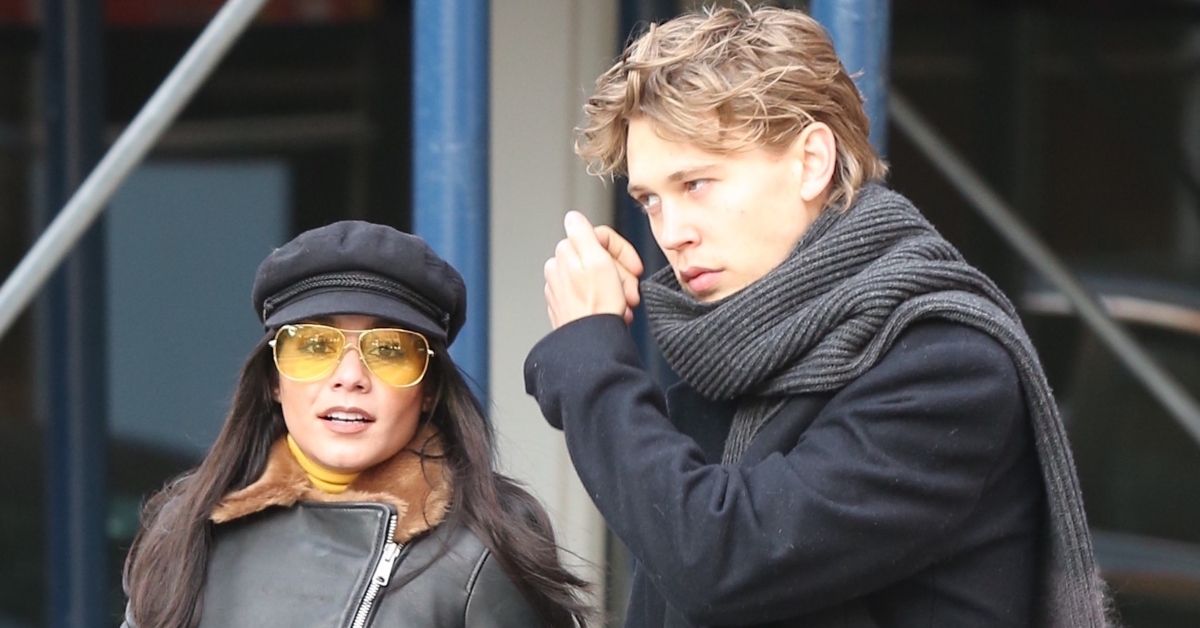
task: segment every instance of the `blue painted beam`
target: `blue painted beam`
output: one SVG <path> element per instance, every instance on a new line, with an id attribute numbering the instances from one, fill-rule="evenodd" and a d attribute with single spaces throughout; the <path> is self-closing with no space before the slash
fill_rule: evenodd
<path id="1" fill-rule="evenodd" d="M 666 260 L 653 237 L 643 212 L 624 191 L 625 184 L 613 186 L 616 191 L 616 207 L 615 226 L 637 249 L 646 266 L 646 275 L 666 265 Z M 616 51 L 622 51 L 635 33 L 640 34 L 652 23 L 660 23 L 670 19 L 680 13 L 675 0 L 621 0 L 619 8 L 619 25 Z M 634 320 L 634 336 L 649 342 L 648 330 L 644 330 L 644 320 Z"/>
<path id="2" fill-rule="evenodd" d="M 614 228 L 633 244 L 645 266 L 644 279 L 667 264 L 666 259 L 655 241 L 644 213 L 624 191 L 626 186 L 625 181 L 613 186 L 615 193 Z M 635 32 L 640 34 L 651 23 L 660 23 L 670 19 L 680 13 L 676 0 L 621 0 L 619 8 L 619 26 L 616 50 L 621 51 Z M 677 378 L 660 354 L 652 338 L 645 316 L 640 309 L 636 311 L 631 331 L 643 363 L 659 384 L 665 387 L 675 382 Z"/>
<path id="3" fill-rule="evenodd" d="M 38 412 L 44 416 L 47 574 L 46 623 L 51 628 L 89 628 L 113 625 L 108 586 L 111 575 L 107 564 L 106 509 L 107 481 L 107 408 L 104 234 L 103 220 L 93 225 L 53 277 L 38 310 Z M 44 194 L 39 212 L 42 225 L 48 223 L 89 173 L 103 152 L 103 6 L 91 0 L 50 0 L 43 3 L 43 87 L 46 106 L 42 111 L 46 139 Z"/>
<path id="4" fill-rule="evenodd" d="M 413 58 L 413 219 L 414 231 L 462 273 L 468 290 L 468 319 L 451 352 L 458 365 L 469 375 L 486 401 L 489 391 L 489 166 L 489 2 L 485 0 L 416 0 L 413 6 L 414 53 Z"/>
<path id="5" fill-rule="evenodd" d="M 866 102 L 866 108 L 870 121 L 870 136 L 872 144 L 881 155 L 886 154 L 887 138 L 887 99 L 890 34 L 891 0 L 812 0 L 810 7 L 811 15 L 823 25 L 832 37 L 838 54 L 847 70 L 856 77 L 856 83 Z"/>

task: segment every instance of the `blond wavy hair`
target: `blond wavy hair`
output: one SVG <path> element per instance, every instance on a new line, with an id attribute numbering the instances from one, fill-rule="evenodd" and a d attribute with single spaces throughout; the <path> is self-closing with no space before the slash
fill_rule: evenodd
<path id="1" fill-rule="evenodd" d="M 575 152 L 588 163 L 588 172 L 600 177 L 627 173 L 626 143 L 629 119 L 644 115 L 654 122 L 658 133 L 668 140 L 686 142 L 708 151 L 725 154 L 761 147 L 780 150 L 789 145 L 811 122 L 828 124 L 836 139 L 837 161 L 826 206 L 848 206 L 863 183 L 884 178 L 888 169 L 868 141 L 869 125 L 860 93 L 839 60 L 827 34 L 817 21 L 800 11 L 768 7 L 752 8 L 743 3 L 740 8 L 706 8 L 654 25 L 630 42 L 616 63 L 597 79 L 594 92 L 584 107 L 586 122 L 576 130 Z"/>

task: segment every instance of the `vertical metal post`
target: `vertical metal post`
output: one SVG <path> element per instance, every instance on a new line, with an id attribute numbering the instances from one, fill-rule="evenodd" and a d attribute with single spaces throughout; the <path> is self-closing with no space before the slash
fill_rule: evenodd
<path id="1" fill-rule="evenodd" d="M 613 186 L 616 191 L 614 227 L 633 244 L 644 264 L 646 277 L 667 264 L 665 259 L 650 230 L 648 222 L 640 208 L 623 192 L 625 183 Z M 622 50 L 639 25 L 668 20 L 678 13 L 677 3 L 673 0 L 621 0 L 619 11 L 619 33 L 618 50 Z M 659 383 L 664 386 L 674 382 L 677 378 L 655 347 L 645 316 L 638 312 L 631 327 L 631 332 L 639 348 L 639 352 L 643 363 Z"/>
<path id="2" fill-rule="evenodd" d="M 489 3 L 485 0 L 415 0 L 413 22 L 414 49 L 413 93 L 414 97 L 413 230 L 462 273 L 468 290 L 468 320 L 452 351 L 457 363 L 473 380 L 486 400 L 489 390 L 489 187 Z"/>
<path id="3" fill-rule="evenodd" d="M 106 344 L 103 222 L 94 224 L 54 278 L 39 317 L 40 370 L 38 397 L 45 421 L 48 625 L 54 628 L 98 627 L 111 624 L 106 528 L 106 375 L 104 371 Z M 91 0 L 48 0 L 43 3 L 44 61 L 42 80 L 46 140 L 43 219 L 48 223 L 53 209 L 61 208 L 95 163 L 103 149 L 102 44 L 103 18 L 102 5 Z"/>
<path id="4" fill-rule="evenodd" d="M 812 16 L 824 25 L 833 40 L 838 54 L 848 72 L 856 76 L 856 83 L 864 97 L 870 122 L 870 138 L 873 145 L 881 155 L 886 153 L 888 68 L 889 61 L 891 0 L 812 0 L 810 7 Z"/>

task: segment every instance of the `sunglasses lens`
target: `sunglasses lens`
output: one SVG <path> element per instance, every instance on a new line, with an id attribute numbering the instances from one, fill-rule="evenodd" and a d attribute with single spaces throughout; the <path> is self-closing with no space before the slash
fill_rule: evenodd
<path id="1" fill-rule="evenodd" d="M 420 381 L 425 373 L 429 358 L 428 344 L 424 337 L 416 333 L 395 329 L 378 329 L 365 333 L 359 341 L 364 360 L 374 374 L 389 385 L 400 387 L 411 386 Z"/>
<path id="2" fill-rule="evenodd" d="M 340 359 L 345 338 L 337 329 L 319 325 L 286 325 L 280 329 L 276 336 L 274 348 L 276 365 L 281 374 L 293 380 L 306 381 L 318 379 L 332 372 Z"/>

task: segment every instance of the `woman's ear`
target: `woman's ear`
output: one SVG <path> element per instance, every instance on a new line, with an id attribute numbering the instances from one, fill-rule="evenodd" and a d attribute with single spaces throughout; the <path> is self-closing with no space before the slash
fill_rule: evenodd
<path id="1" fill-rule="evenodd" d="M 823 203 L 828 191 L 836 167 L 837 155 L 836 139 L 831 129 L 823 122 L 812 122 L 802 130 L 789 148 L 789 154 L 793 161 L 795 172 L 799 178 L 800 192 L 803 200 L 810 203 L 816 201 Z"/>

